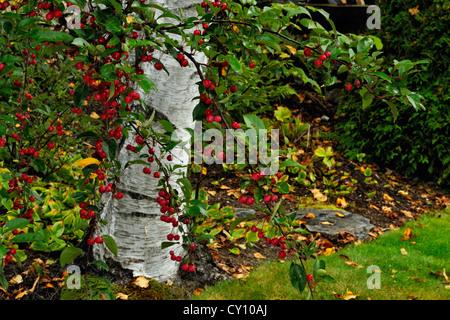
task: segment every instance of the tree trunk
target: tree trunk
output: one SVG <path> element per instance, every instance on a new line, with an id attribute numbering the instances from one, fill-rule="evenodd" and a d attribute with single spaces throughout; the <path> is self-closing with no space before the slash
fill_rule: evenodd
<path id="1" fill-rule="evenodd" d="M 117 190 L 124 194 L 123 199 L 119 200 L 110 197 L 102 199 L 104 206 L 100 217 L 108 223 L 99 230 L 99 234 L 108 234 L 115 239 L 118 249 L 118 256 L 114 257 L 102 246 L 94 246 L 94 254 L 96 259 L 113 258 L 121 264 L 123 268 L 132 270 L 134 276 L 142 275 L 160 281 L 164 281 L 175 276 L 180 263 L 171 261 L 169 251 L 173 250 L 176 255 L 184 255 L 180 244 L 161 250 L 161 244 L 172 230 L 171 224 L 160 221 L 160 207 L 155 201 L 158 196 L 158 180 L 151 175 L 142 174 L 143 165 L 133 165 L 126 169 Z M 192 111 L 196 104 L 192 99 L 198 94 L 197 88 L 194 84 L 200 80 L 196 70 L 190 62 L 191 67 L 181 68 L 178 62 L 170 56 L 164 54 L 161 59 L 170 74 L 163 71 L 157 71 L 151 63 L 143 66 L 144 71 L 157 86 L 157 91 L 153 90 L 149 95 L 138 91 L 147 105 L 155 110 L 158 114 L 171 122 L 176 130 L 177 136 L 183 140 L 188 140 L 191 136 L 182 128 L 193 128 Z M 183 7 L 183 17 L 195 15 L 195 10 L 191 1 L 171 0 L 163 1 L 151 1 L 179 14 L 178 8 Z M 139 155 L 124 149 L 127 144 L 135 145 L 135 136 L 132 135 L 123 143 L 119 153 L 118 158 L 122 165 L 131 160 L 139 159 Z M 190 156 L 180 148 L 175 148 L 172 153 L 175 157 L 171 164 L 187 164 Z M 162 131 L 160 124 L 155 121 L 151 126 L 157 131 Z M 150 167 L 154 173 L 157 169 L 155 162 Z M 147 148 L 143 148 L 142 153 L 148 153 Z M 155 52 L 154 55 L 159 57 L 159 53 Z M 179 231 L 173 228 L 175 234 Z M 155 148 L 158 156 L 158 147 Z M 196 59 L 200 59 L 197 53 Z"/>

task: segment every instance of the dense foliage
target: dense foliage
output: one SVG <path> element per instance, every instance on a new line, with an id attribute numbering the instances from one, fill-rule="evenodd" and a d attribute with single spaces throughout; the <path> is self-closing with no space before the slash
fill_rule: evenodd
<path id="1" fill-rule="evenodd" d="M 420 94 L 423 98 L 425 110 L 416 113 L 404 105 L 397 105 L 398 113 L 396 120 L 392 115 L 388 106 L 381 102 L 375 100 L 372 105 L 363 111 L 353 97 L 347 97 L 338 112 L 340 116 L 336 135 L 343 149 L 347 150 L 347 154 L 355 158 L 357 153 L 366 153 L 371 160 L 407 175 L 437 182 L 444 187 L 450 186 L 450 144 L 448 138 L 450 134 L 449 81 L 448 77 L 450 50 L 448 45 L 450 40 L 448 32 L 443 31 L 448 28 L 448 14 L 450 2 L 441 0 L 432 1 L 380 1 L 381 15 L 381 29 L 373 33 L 381 39 L 384 45 L 383 49 L 387 63 L 402 59 L 428 59 L 430 63 L 423 72 L 412 74 L 406 79 L 408 87 Z"/>
<path id="2" fill-rule="evenodd" d="M 397 114 L 396 100 L 418 109 L 422 106 L 420 96 L 406 88 L 406 81 L 391 77 L 383 71 L 379 38 L 371 36 L 348 36 L 338 33 L 325 11 L 300 6 L 275 4 L 264 8 L 227 1 L 204 2 L 195 5 L 197 16 L 185 18 L 182 11 L 175 13 L 147 1 L 79 0 L 69 2 L 28 0 L 10 3 L 2 0 L 0 22 L 0 145 L 1 163 L 0 284 L 6 290 L 8 283 L 3 271 L 11 263 L 21 263 L 27 259 L 26 250 L 61 252 L 60 263 L 63 268 L 78 257 L 86 257 L 86 262 L 108 269 L 104 262 L 90 259 L 92 245 L 106 245 L 114 255 L 120 254 L 112 237 L 99 231 L 103 222 L 100 217 L 102 196 L 123 199 L 120 181 L 121 174 L 131 165 L 142 166 L 142 173 L 158 181 L 158 199 L 162 221 L 172 224 L 173 231 L 162 244 L 162 249 L 181 242 L 188 254 L 184 257 L 171 254 L 185 272 L 196 272 L 189 255 L 195 248 L 196 237 L 209 238 L 198 226 L 210 215 L 221 214 L 216 207 L 208 206 L 186 177 L 176 177 L 171 150 L 180 142 L 172 140 L 173 126 L 166 120 L 158 119 L 167 133 L 161 134 L 152 129 L 155 119 L 145 117 L 151 112 L 136 91 L 138 87 L 149 95 L 156 86 L 143 71 L 142 64 L 151 64 L 153 72 L 167 72 L 161 59 L 163 55 L 173 58 L 182 68 L 195 67 L 201 80 L 194 84 L 199 88 L 198 104 L 193 112 L 194 119 L 203 121 L 205 129 L 215 129 L 225 133 L 225 129 L 268 130 L 268 125 L 249 111 L 256 111 L 270 95 L 279 77 L 296 77 L 317 92 L 322 92 L 321 78 L 325 86 L 334 84 L 337 78 L 333 71 L 347 76 L 347 92 L 360 92 L 363 107 L 368 107 L 375 98 L 382 100 Z M 280 259 L 292 254 L 296 261 L 290 267 L 291 284 L 302 292 L 306 286 L 312 295 L 315 283 L 327 277 L 319 260 L 312 271 L 306 271 L 304 263 L 316 250 L 314 241 L 308 246 L 292 236 L 294 215 L 284 215 L 280 194 L 289 193 L 289 185 L 283 173 L 291 166 L 305 175 L 308 169 L 290 158 L 279 165 L 280 172 L 262 172 L 267 163 L 245 164 L 251 178 L 244 179 L 243 187 L 250 187 L 251 192 L 238 198 L 244 204 L 263 204 L 258 209 L 264 217 L 245 238 L 250 243 L 265 238 L 279 248 Z M 122 164 L 117 159 L 120 143 L 127 136 L 135 137 L 134 143 L 124 146 L 130 152 L 141 152 L 141 159 Z M 404 78 L 423 62 L 406 61 L 394 61 L 388 72 Z M 329 167 L 333 167 L 332 150 L 321 148 L 315 154 Z M 328 21 L 331 31 L 312 20 L 310 11 L 316 11 Z M 287 128 L 292 124 L 286 111 L 279 109 L 275 116 Z M 198 51 L 208 58 L 206 65 L 197 61 Z M 168 181 L 176 180 L 182 191 L 180 195 Z M 224 161 L 224 154 L 214 150 L 216 160 Z M 270 150 L 270 142 L 258 141 Z M 248 149 L 251 143 L 242 139 Z"/>

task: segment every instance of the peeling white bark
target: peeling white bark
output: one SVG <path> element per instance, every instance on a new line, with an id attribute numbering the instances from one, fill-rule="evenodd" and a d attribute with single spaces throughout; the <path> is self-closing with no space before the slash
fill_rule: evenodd
<path id="1" fill-rule="evenodd" d="M 154 201 L 158 197 L 157 181 L 152 175 L 146 175 L 142 173 L 143 165 L 133 165 L 125 170 L 118 188 L 124 195 L 124 199 L 105 198 L 101 217 L 108 224 L 100 230 L 98 234 L 108 234 L 114 238 L 118 247 L 118 257 L 113 257 L 105 247 L 94 245 L 94 254 L 97 259 L 113 258 L 125 268 L 133 271 L 134 276 L 142 275 L 160 281 L 164 281 L 174 276 L 180 264 L 170 259 L 169 251 L 173 250 L 176 255 L 183 255 L 183 249 L 177 244 L 161 251 L 161 243 L 167 241 L 166 237 L 173 229 L 171 224 L 160 221 L 160 206 Z M 178 137 L 187 141 L 191 136 L 182 128 L 193 128 L 192 111 L 196 104 L 192 99 L 198 94 L 195 83 L 199 81 L 199 77 L 195 68 L 191 62 L 188 68 L 181 68 L 178 62 L 170 56 L 164 55 L 161 59 L 171 75 L 163 71 L 157 71 L 151 63 L 143 66 L 144 71 L 158 87 L 158 91 L 153 91 L 147 96 L 143 91 L 138 91 L 146 104 L 165 116 L 175 126 Z M 158 0 L 152 2 L 178 13 L 179 6 L 183 8 L 184 17 L 195 15 L 195 11 L 191 1 L 171 0 L 164 1 Z M 125 141 L 117 159 L 124 165 L 127 161 L 138 159 L 139 155 L 124 149 L 127 144 L 135 145 L 134 140 L 136 136 L 132 135 Z M 187 164 L 190 156 L 180 148 L 175 148 L 172 153 L 175 159 L 170 164 Z M 150 167 L 153 172 L 157 170 L 155 161 Z M 153 123 L 157 125 L 155 131 L 162 130 L 158 123 Z M 142 153 L 147 153 L 147 148 L 143 148 Z M 158 157 L 158 147 L 156 151 Z"/>

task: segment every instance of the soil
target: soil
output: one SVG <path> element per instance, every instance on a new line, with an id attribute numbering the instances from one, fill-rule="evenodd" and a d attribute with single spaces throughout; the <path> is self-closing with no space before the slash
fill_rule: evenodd
<path id="1" fill-rule="evenodd" d="M 315 199 L 310 189 L 299 184 L 284 198 L 283 205 L 287 213 L 303 208 L 339 208 L 367 217 L 375 227 L 371 232 L 369 241 L 383 232 L 401 225 L 407 220 L 414 219 L 421 214 L 441 209 L 450 204 L 447 195 L 440 191 L 431 184 L 417 182 L 403 177 L 388 168 L 381 168 L 375 164 L 355 163 L 338 154 L 334 154 L 336 173 L 327 176 L 336 180 L 342 185 L 346 184 L 353 187 L 353 192 L 332 197 L 328 196 L 325 202 Z M 264 240 L 255 243 L 253 247 L 248 246 L 237 254 L 233 254 L 228 250 L 244 244 L 242 240 L 232 243 L 225 237 L 219 235 L 217 242 L 212 245 L 198 242 L 193 259 L 197 267 L 197 272 L 187 274 L 180 271 L 179 276 L 167 290 L 156 290 L 154 294 L 141 296 L 135 299 L 187 299 L 194 291 L 213 284 L 223 279 L 244 278 L 260 264 L 277 260 L 279 249 L 273 246 L 266 245 Z M 58 260 L 59 253 L 46 253 L 24 249 L 28 257 L 20 268 L 15 262 L 4 268 L 4 274 L 10 282 L 10 289 L 6 292 L 0 288 L 0 300 L 59 300 L 64 282 L 64 274 Z M 206 167 L 207 175 L 191 175 L 191 182 L 194 187 L 204 188 L 208 194 L 208 204 L 220 203 L 222 207 L 247 208 L 238 201 L 243 176 L 250 177 L 248 172 L 225 171 L 222 166 L 212 165 Z M 305 165 L 311 162 L 314 148 L 332 146 L 334 151 L 337 143 L 317 138 L 323 130 L 332 130 L 333 120 L 325 122 L 320 119 L 323 105 L 316 103 L 312 113 L 298 110 L 297 115 L 302 112 L 302 121 L 310 123 L 316 138 L 312 139 L 309 148 L 303 147 L 296 160 Z M 114 262 L 108 260 L 109 272 L 94 266 L 89 268 L 88 272 L 103 277 L 115 284 L 123 286 L 118 290 L 129 292 L 133 275 Z M 332 241 L 313 234 L 303 236 L 306 243 L 316 240 L 319 255 L 330 250 L 334 252 L 343 246 L 358 240 L 352 234 L 342 233 L 341 238 Z M 318 161 L 314 161 L 312 171 L 322 182 L 323 165 Z M 367 177 L 364 172 L 368 167 L 371 171 L 371 183 L 367 183 Z M 327 187 L 318 183 L 317 187 L 325 196 Z M 251 206 L 257 213 L 258 208 Z M 247 192 L 253 191 L 246 187 Z"/>

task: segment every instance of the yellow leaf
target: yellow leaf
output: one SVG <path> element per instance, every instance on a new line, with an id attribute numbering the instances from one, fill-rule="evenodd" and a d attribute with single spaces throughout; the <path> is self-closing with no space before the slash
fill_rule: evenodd
<path id="1" fill-rule="evenodd" d="M 27 290 L 24 291 L 15 296 L 16 301 L 17 300 L 21 299 L 21 298 L 29 293 Z"/>
<path id="2" fill-rule="evenodd" d="M 143 288 L 147 288 L 149 285 L 150 280 L 149 280 L 143 276 L 138 276 L 140 277 L 135 278 L 133 282 L 131 283 L 139 287 Z"/>
<path id="3" fill-rule="evenodd" d="M 347 289 L 346 293 L 342 295 L 334 292 L 332 292 L 335 296 L 341 299 L 345 300 L 356 299 L 359 295 L 360 294 L 355 294 Z"/>
<path id="4" fill-rule="evenodd" d="M 345 265 L 346 263 L 347 265 L 360 269 L 358 268 L 363 268 L 363 266 L 356 263 L 352 261 L 345 261 Z"/>
<path id="5" fill-rule="evenodd" d="M 383 199 L 389 201 L 393 201 L 394 199 L 387 194 L 385 192 L 383 195 Z"/>
<path id="6" fill-rule="evenodd" d="M 414 15 L 420 12 L 418 8 L 420 6 L 415 6 L 417 7 L 411 8 L 408 10 L 411 15 Z"/>
<path id="7" fill-rule="evenodd" d="M 118 293 L 115 295 L 115 299 L 117 300 L 121 299 L 119 300 L 128 300 L 128 295 L 127 295 L 123 293 Z"/>
<path id="8" fill-rule="evenodd" d="M 237 25 L 233 25 L 232 29 L 234 29 L 232 30 L 239 34 L 240 32 L 240 31 Z"/>
<path id="9" fill-rule="evenodd" d="M 401 248 L 400 251 L 402 255 L 407 255 L 408 254 L 406 250 L 403 248 Z"/>
<path id="10" fill-rule="evenodd" d="M 76 162 L 74 165 L 79 166 L 83 168 L 89 165 L 94 164 L 100 164 L 100 161 L 94 158 L 93 158 L 89 157 L 91 158 L 86 158 Z"/>
<path id="11" fill-rule="evenodd" d="M 19 275 L 15 275 L 8 283 L 12 286 L 16 284 L 19 284 L 23 282 L 23 280 L 22 276 L 18 274 Z"/>
<path id="12" fill-rule="evenodd" d="M 267 258 L 259 253 L 254 253 L 254 257 L 258 259 L 265 259 Z"/>
<path id="13" fill-rule="evenodd" d="M 335 249 L 333 248 L 326 248 L 325 252 L 322 254 L 325 256 L 327 256 L 335 253 Z"/>
<path id="14" fill-rule="evenodd" d="M 204 290 L 201 288 L 197 288 L 199 289 L 195 289 L 193 293 L 194 293 L 195 296 L 200 296 L 201 294 Z"/>
<path id="15" fill-rule="evenodd" d="M 333 223 L 327 221 L 321 222 L 322 225 L 327 225 L 331 226 L 337 224 L 335 223 L 337 222 Z"/>
<path id="16" fill-rule="evenodd" d="M 342 198 L 338 198 L 336 202 L 336 205 L 340 207 L 345 208 L 349 205 L 348 204 L 345 199 L 346 198 L 340 197 Z"/>
<path id="17" fill-rule="evenodd" d="M 100 117 L 96 112 L 92 112 L 90 115 L 91 118 L 95 119 L 99 119 Z"/>
<path id="18" fill-rule="evenodd" d="M 207 168 L 206 167 L 202 167 L 202 174 L 205 175 L 207 174 Z"/>
<path id="19" fill-rule="evenodd" d="M 321 202 L 326 202 L 327 200 L 327 196 L 322 194 L 319 189 L 318 189 L 315 188 L 310 191 L 312 192 L 315 199 Z"/>
<path id="20" fill-rule="evenodd" d="M 335 213 L 338 217 L 345 218 L 345 214 L 344 216 L 343 214 L 339 212 L 335 212 Z"/>
<path id="21" fill-rule="evenodd" d="M 411 228 L 407 228 L 404 233 L 404 237 L 401 239 L 402 241 L 410 239 L 414 236 L 412 234 L 412 230 Z"/>
<path id="22" fill-rule="evenodd" d="M 126 18 L 127 23 L 130 24 L 135 22 L 134 19 L 135 18 L 131 15 L 128 15 Z"/>
<path id="23" fill-rule="evenodd" d="M 283 52 L 278 56 L 283 59 L 284 58 L 288 58 L 291 56 L 288 54 Z"/>
<path id="24" fill-rule="evenodd" d="M 294 56 L 297 52 L 296 48 L 293 47 L 289 45 L 285 45 L 285 47 L 289 49 L 289 50 Z"/>
<path id="25" fill-rule="evenodd" d="M 308 219 L 314 219 L 315 217 L 315 215 L 311 213 L 309 213 L 304 216 L 303 217 L 303 218 Z"/>

